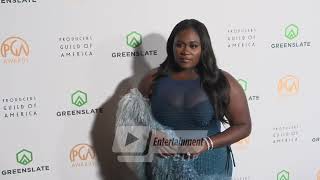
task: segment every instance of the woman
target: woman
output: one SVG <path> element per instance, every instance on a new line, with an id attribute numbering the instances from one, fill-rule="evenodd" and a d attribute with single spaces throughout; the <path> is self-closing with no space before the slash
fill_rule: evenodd
<path id="1" fill-rule="evenodd" d="M 139 85 L 139 90 L 144 97 L 150 98 L 151 108 L 154 118 L 162 125 L 177 130 L 208 130 L 207 137 L 204 138 L 204 142 L 202 147 L 191 155 L 198 157 L 189 161 L 183 161 L 179 162 L 173 159 L 174 153 L 170 152 L 165 149 L 161 150 L 161 158 L 156 159 L 148 167 L 149 175 L 150 179 L 231 179 L 232 173 L 232 162 L 230 145 L 248 136 L 251 131 L 251 120 L 247 100 L 242 88 L 235 79 L 228 73 L 218 68 L 214 54 L 212 49 L 211 42 L 208 32 L 204 24 L 194 19 L 180 21 L 173 29 L 167 42 L 167 58 L 159 67 L 153 70 L 145 76 Z M 227 123 L 231 126 L 221 133 L 220 129 L 221 123 Z M 194 169 L 185 171 L 184 166 L 186 164 Z"/>

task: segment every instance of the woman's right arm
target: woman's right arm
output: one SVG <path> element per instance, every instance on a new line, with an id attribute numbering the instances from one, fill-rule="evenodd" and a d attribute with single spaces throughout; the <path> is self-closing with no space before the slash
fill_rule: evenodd
<path id="1" fill-rule="evenodd" d="M 155 72 L 156 74 L 158 70 L 158 68 L 156 68 L 151 70 L 143 77 L 138 86 L 138 89 L 140 92 L 144 97 L 149 98 L 149 97 L 152 93 L 152 87 L 153 81 L 155 77 L 154 76 Z"/>

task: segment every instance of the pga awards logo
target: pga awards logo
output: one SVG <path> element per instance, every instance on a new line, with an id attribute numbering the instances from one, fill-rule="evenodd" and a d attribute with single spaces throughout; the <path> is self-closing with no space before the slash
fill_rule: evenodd
<path id="1" fill-rule="evenodd" d="M 299 91 L 300 87 L 300 82 L 298 77 L 293 75 L 287 75 L 278 80 L 278 94 L 284 96 L 296 95 Z"/>
<path id="2" fill-rule="evenodd" d="M 70 151 L 69 157 L 71 164 L 72 167 L 79 167 L 90 166 L 94 166 L 96 162 L 95 163 L 96 154 L 92 146 L 88 144 L 77 144 L 79 145 L 75 145 Z"/>
<path id="3" fill-rule="evenodd" d="M 20 37 L 17 37 L 13 36 L 15 37 L 10 37 L 6 39 L 1 43 L 0 48 L 0 57 L 2 60 L 3 64 L 25 64 L 29 62 L 30 47 L 26 40 Z"/>

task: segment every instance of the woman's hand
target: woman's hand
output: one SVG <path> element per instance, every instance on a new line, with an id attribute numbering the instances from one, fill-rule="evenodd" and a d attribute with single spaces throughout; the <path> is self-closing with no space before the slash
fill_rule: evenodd
<path id="1" fill-rule="evenodd" d="M 154 150 L 154 152 L 160 156 L 160 157 L 165 158 L 171 157 L 177 155 L 179 152 L 179 146 L 177 146 L 173 143 L 172 139 L 173 141 L 172 137 L 170 137 L 166 131 L 155 131 L 152 138 L 151 145 L 153 146 Z"/>
<path id="2" fill-rule="evenodd" d="M 201 154 L 208 150 L 207 144 L 203 141 L 205 140 L 200 139 L 196 139 L 196 142 L 201 142 L 199 143 L 194 143 L 190 145 L 184 146 L 180 146 L 179 151 L 180 155 L 181 153 L 185 159 L 194 159 L 196 158 Z"/>

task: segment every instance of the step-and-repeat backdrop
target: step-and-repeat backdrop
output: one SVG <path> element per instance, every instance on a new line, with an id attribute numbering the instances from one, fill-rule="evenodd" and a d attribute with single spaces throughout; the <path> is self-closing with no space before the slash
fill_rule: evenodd
<path id="1" fill-rule="evenodd" d="M 92 0 L 0 0 L 1 25 L 0 30 L 0 70 L 1 76 L 0 99 L 0 135 L 1 139 L 0 156 L 0 179 L 5 180 L 75 180 L 133 179 L 132 173 L 128 167 L 118 161 L 112 150 L 114 131 L 114 119 L 118 101 L 128 89 L 135 87 L 144 74 L 161 63 L 166 56 L 166 41 L 174 25 L 185 18 L 195 18 L 204 23 L 208 28 L 219 66 L 234 75 L 245 91 L 251 111 L 253 130 L 249 137 L 233 145 L 236 166 L 233 180 L 320 180 L 320 138 L 318 108 L 320 86 L 318 80 L 319 75 L 320 25 L 318 8 L 320 4 L 317 0 L 300 1 L 296 0 L 242 1 L 172 1 L 168 0 L 156 1 L 143 0 L 139 1 L 110 0 L 106 1 Z"/>

